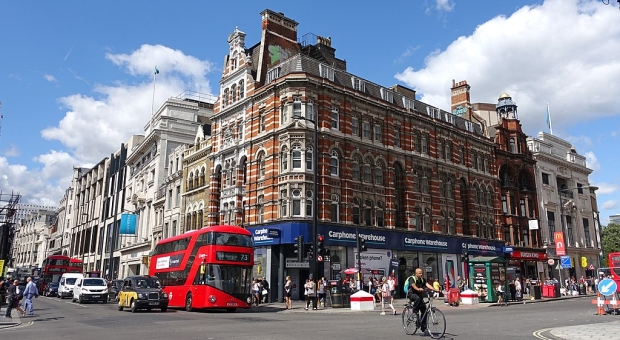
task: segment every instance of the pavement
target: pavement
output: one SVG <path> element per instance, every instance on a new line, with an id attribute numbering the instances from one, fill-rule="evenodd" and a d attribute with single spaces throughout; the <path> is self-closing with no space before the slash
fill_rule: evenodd
<path id="1" fill-rule="evenodd" d="M 262 310 L 266 309 L 275 310 L 281 313 L 321 313 L 332 314 L 374 312 L 381 311 L 381 304 L 377 303 L 374 310 L 358 311 L 345 308 L 320 307 L 316 310 L 304 310 L 305 302 L 301 301 L 293 301 L 293 309 L 290 310 L 284 309 L 284 304 L 279 302 L 261 304 L 259 307 L 253 307 L 254 310 Z M 531 300 L 527 294 L 522 301 L 511 301 L 506 304 L 510 305 L 518 305 L 577 299 L 588 298 L 596 299 L 596 295 L 591 294 L 586 295 L 570 296 L 564 296 L 556 298 L 544 298 L 536 300 Z M 441 310 L 468 310 L 500 306 L 496 303 L 479 303 L 471 305 L 461 304 L 458 307 L 450 306 L 441 299 L 433 301 L 433 306 Z M 395 299 L 393 305 L 399 315 L 402 311 L 403 307 L 406 303 L 406 299 Z M 385 309 L 387 315 L 391 311 L 390 307 L 386 304 Z"/>
<path id="2" fill-rule="evenodd" d="M 0 329 L 4 328 L 17 326 L 21 325 L 22 321 L 21 320 L 20 313 L 16 311 L 15 313 L 12 313 L 12 318 L 7 318 L 4 316 L 6 311 L 4 308 L 0 311 Z"/>
<path id="3" fill-rule="evenodd" d="M 577 340 L 606 340 L 615 338 L 618 339 L 620 328 L 620 321 L 613 321 L 615 322 L 610 322 L 564 327 L 554 328 L 547 331 L 555 338 L 547 337 L 548 338 L 538 337 L 542 339 L 554 339 Z"/>

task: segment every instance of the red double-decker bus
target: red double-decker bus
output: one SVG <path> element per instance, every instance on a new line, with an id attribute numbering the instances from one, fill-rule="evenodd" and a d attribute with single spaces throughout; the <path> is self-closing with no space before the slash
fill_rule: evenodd
<path id="1" fill-rule="evenodd" d="M 40 276 L 39 287 L 41 291 L 44 289 L 46 284 L 50 282 L 58 282 L 63 273 L 82 273 L 82 262 L 81 260 L 61 255 L 50 255 L 43 261 Z"/>
<path id="2" fill-rule="evenodd" d="M 169 298 L 169 307 L 183 307 L 188 311 L 210 308 L 225 309 L 232 312 L 239 308 L 251 308 L 247 298 L 251 295 L 252 273 L 252 268 L 254 264 L 254 257 L 252 241 L 252 234 L 243 228 L 235 226 L 212 226 L 192 231 L 173 237 L 159 241 L 152 253 L 149 269 L 149 274 L 158 277 L 162 286 Z"/>
<path id="3" fill-rule="evenodd" d="M 611 277 L 617 284 L 617 292 L 620 293 L 620 252 L 613 252 L 608 254 L 608 264 L 610 268 L 611 276 Z"/>

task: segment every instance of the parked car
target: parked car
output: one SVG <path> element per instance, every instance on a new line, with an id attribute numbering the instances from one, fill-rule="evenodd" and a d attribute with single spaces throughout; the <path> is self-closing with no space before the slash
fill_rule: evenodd
<path id="1" fill-rule="evenodd" d="M 123 282 L 123 280 L 113 280 L 109 285 L 109 287 L 108 300 L 112 300 L 117 301 L 118 297 L 118 293 L 122 290 Z"/>
<path id="2" fill-rule="evenodd" d="M 43 296 L 47 296 L 49 297 L 58 295 L 58 291 L 59 283 L 55 282 L 49 282 L 51 283 L 47 283 L 42 293 Z"/>
<path id="3" fill-rule="evenodd" d="M 86 301 L 92 301 L 96 302 L 100 301 L 104 303 L 104 304 L 108 302 L 108 288 L 106 280 L 102 278 L 94 278 L 85 277 L 77 279 L 73 288 L 73 295 L 72 302 L 78 301 L 80 304 Z"/>
<path id="4" fill-rule="evenodd" d="M 122 289 L 118 295 L 118 310 L 121 311 L 126 307 L 130 308 L 133 313 L 140 309 L 145 309 L 149 311 L 154 308 L 166 312 L 168 305 L 168 296 L 162 289 L 157 277 L 145 275 L 139 276 L 131 276 L 124 279 Z"/>

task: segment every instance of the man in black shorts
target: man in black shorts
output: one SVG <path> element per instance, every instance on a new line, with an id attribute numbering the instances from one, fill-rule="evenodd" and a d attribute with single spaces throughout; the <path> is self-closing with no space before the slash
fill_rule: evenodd
<path id="1" fill-rule="evenodd" d="M 421 331 L 428 336 L 427 332 L 426 315 L 425 316 L 426 309 L 426 305 L 423 300 L 425 296 L 425 288 L 432 291 L 436 291 L 423 277 L 422 269 L 418 268 L 415 271 L 415 276 L 411 279 L 413 279 L 409 286 L 409 291 L 406 297 L 411 300 L 413 303 L 414 308 L 416 312 L 421 313 L 422 317 L 420 327 Z"/>

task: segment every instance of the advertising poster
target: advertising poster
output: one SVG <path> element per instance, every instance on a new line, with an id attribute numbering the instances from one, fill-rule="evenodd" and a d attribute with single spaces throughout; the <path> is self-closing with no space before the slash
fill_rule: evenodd
<path id="1" fill-rule="evenodd" d="M 366 269 L 378 278 L 382 276 L 386 276 L 389 270 L 390 266 L 390 261 L 392 252 L 388 250 L 370 249 L 367 251 L 362 253 L 360 260 L 362 269 Z M 355 259 L 357 260 L 358 253 L 355 251 Z"/>
<path id="2" fill-rule="evenodd" d="M 457 260 L 456 255 L 452 254 L 444 254 L 442 257 L 444 273 L 443 279 L 445 282 L 446 278 L 449 280 L 451 288 L 456 288 L 457 282 L 456 283 L 458 274 L 456 268 Z"/>

